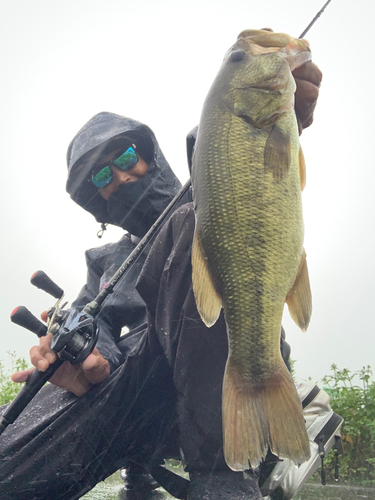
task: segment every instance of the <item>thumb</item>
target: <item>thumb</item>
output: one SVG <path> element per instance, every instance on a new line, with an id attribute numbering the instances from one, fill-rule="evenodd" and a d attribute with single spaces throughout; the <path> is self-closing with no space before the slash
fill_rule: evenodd
<path id="1" fill-rule="evenodd" d="M 93 384 L 97 384 L 101 382 L 107 378 L 110 374 L 110 366 L 107 360 L 105 360 L 96 347 L 91 354 L 83 361 L 82 366 L 83 371 L 85 376 L 87 380 Z"/>

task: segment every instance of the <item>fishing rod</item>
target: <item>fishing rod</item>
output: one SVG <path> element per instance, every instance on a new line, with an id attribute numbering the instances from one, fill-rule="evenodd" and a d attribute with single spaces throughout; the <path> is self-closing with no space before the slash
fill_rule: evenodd
<path id="1" fill-rule="evenodd" d="M 94 300 L 87 304 L 81 312 L 74 310 L 64 311 L 66 303 L 60 306 L 65 292 L 57 285 L 42 271 L 37 271 L 30 279 L 32 284 L 50 294 L 57 299 L 56 303 L 48 312 L 47 326 L 36 318 L 26 307 L 21 306 L 16 308 L 11 314 L 11 321 L 35 333 L 39 338 L 46 336 L 48 332 L 52 333 L 51 349 L 57 354 L 57 360 L 44 372 L 34 370 L 19 393 L 6 409 L 0 421 L 0 436 L 8 425 L 12 424 L 27 405 L 64 362 L 68 361 L 73 364 L 77 364 L 85 360 L 94 348 L 98 338 L 99 331 L 95 320 L 100 313 L 102 303 L 113 291 L 118 282 L 134 264 L 143 252 L 146 247 L 153 239 L 165 221 L 188 191 L 191 185 L 190 179 L 177 194 L 106 285 L 102 289 Z"/>

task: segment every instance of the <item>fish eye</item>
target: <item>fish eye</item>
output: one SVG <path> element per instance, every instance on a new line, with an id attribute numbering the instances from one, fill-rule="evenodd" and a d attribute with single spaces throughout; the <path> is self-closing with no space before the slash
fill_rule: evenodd
<path id="1" fill-rule="evenodd" d="M 245 53 L 243 50 L 236 50 L 230 54 L 230 60 L 233 62 L 237 62 L 242 61 L 245 57 L 246 54 Z"/>

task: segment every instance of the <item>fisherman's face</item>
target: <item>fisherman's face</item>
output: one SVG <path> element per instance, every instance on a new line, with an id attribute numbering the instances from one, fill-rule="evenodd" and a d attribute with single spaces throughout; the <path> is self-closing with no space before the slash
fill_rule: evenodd
<path id="1" fill-rule="evenodd" d="M 146 162 L 138 155 L 138 162 L 131 170 L 123 171 L 119 169 L 114 166 L 110 166 L 113 175 L 112 180 L 109 184 L 99 190 L 99 194 L 107 201 L 111 195 L 118 190 L 121 185 L 124 184 L 137 181 L 145 176 L 148 170 L 148 166 Z"/>
<path id="2" fill-rule="evenodd" d="M 119 148 L 107 153 L 102 154 L 98 157 L 93 153 L 92 157 L 89 157 L 85 160 L 97 165 L 105 165 L 108 163 L 112 174 L 112 178 L 111 182 L 98 190 L 99 194 L 106 200 L 108 200 L 110 196 L 118 190 L 121 185 L 126 183 L 135 182 L 142 178 L 146 175 L 148 168 L 147 164 L 137 153 L 138 161 L 134 167 L 129 170 L 123 170 L 109 163 L 119 157 L 124 152 L 124 148 Z"/>

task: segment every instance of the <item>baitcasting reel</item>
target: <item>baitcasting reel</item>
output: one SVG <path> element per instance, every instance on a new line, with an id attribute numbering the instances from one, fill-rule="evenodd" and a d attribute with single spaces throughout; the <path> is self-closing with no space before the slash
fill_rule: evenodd
<path id="1" fill-rule="evenodd" d="M 39 320 L 24 306 L 17 307 L 11 314 L 11 321 L 35 333 L 39 338 L 47 335 L 48 331 L 52 333 L 51 349 L 57 354 L 57 359 L 44 373 L 36 370 L 32 373 L 22 389 L 4 413 L 0 422 L 0 435 L 7 426 L 13 423 L 20 413 L 40 389 L 64 362 L 68 361 L 73 364 L 77 364 L 85 360 L 94 348 L 98 338 L 98 328 L 93 316 L 84 310 L 80 312 L 76 310 L 65 311 L 66 301 L 61 307 L 60 305 L 65 292 L 57 285 L 42 271 L 37 271 L 30 280 L 33 285 L 52 295 L 57 301 L 55 305 L 47 311 L 48 317 L 47 326 Z"/>

